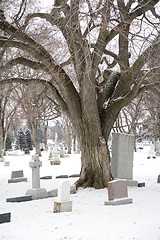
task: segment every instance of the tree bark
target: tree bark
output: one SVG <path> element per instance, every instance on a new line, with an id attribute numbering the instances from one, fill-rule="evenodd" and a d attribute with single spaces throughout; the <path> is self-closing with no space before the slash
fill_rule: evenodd
<path id="1" fill-rule="evenodd" d="M 33 123 L 32 122 L 32 127 L 33 137 L 35 145 L 35 149 L 36 155 L 37 153 L 40 157 L 41 156 L 40 145 L 39 137 L 39 133 L 37 124 Z"/>
<path id="2" fill-rule="evenodd" d="M 86 136 L 85 141 L 81 141 L 81 164 L 82 162 L 80 177 L 76 184 L 77 187 L 93 187 L 97 189 L 107 187 L 109 181 L 112 179 L 110 165 L 110 156 L 108 148 L 105 141 L 103 140 L 99 140 L 96 145 L 92 142 L 89 136 L 88 135 L 88 139 Z"/>

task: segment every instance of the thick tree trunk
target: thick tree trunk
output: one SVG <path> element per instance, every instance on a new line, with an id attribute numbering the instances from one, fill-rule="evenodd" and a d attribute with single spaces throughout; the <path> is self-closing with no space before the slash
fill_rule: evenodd
<path id="1" fill-rule="evenodd" d="M 107 187 L 109 181 L 112 179 L 110 167 L 110 156 L 108 148 L 104 139 L 100 139 L 97 143 L 96 145 L 92 142 L 91 141 L 90 137 L 89 137 L 87 142 L 87 139 L 81 142 L 81 157 L 82 159 L 81 164 L 82 162 L 80 177 L 76 184 L 77 187 L 93 187 L 97 189 Z"/>
<path id="2" fill-rule="evenodd" d="M 0 159 L 2 156 L 3 142 L 3 131 L 1 125 L 0 126 Z"/>

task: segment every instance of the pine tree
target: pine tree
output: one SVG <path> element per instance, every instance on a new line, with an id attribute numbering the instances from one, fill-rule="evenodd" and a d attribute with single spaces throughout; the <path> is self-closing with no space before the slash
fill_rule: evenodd
<path id="1" fill-rule="evenodd" d="M 27 147 L 27 145 L 24 132 L 23 131 L 21 127 L 18 132 L 18 138 L 20 146 L 20 149 L 23 150 Z"/>
<path id="2" fill-rule="evenodd" d="M 25 132 L 25 137 L 27 145 L 27 147 L 29 150 L 33 150 L 33 146 L 31 145 L 33 145 L 32 142 L 33 142 L 32 139 L 31 133 L 29 129 L 28 128 Z"/>
<path id="3" fill-rule="evenodd" d="M 10 149 L 12 149 L 12 140 L 10 134 L 7 135 L 6 144 L 6 151 Z"/>

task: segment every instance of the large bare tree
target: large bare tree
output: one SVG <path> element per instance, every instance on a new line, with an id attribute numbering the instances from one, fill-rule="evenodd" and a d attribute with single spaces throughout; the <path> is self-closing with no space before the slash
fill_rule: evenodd
<path id="1" fill-rule="evenodd" d="M 26 79 L 14 77 L 2 80 L 1 83 L 13 81 L 28 83 L 35 82 L 42 84 L 52 90 L 54 96 L 54 100 L 70 119 L 78 135 L 81 149 L 82 163 L 80 178 L 76 186 L 103 188 L 111 180 L 110 163 L 110 158 L 107 143 L 110 132 L 119 113 L 122 108 L 134 99 L 139 92 L 147 90 L 159 83 L 151 83 L 144 84 L 145 76 L 150 77 L 150 70 L 144 68 L 149 60 L 159 48 L 160 44 L 159 37 L 159 17 L 156 8 L 160 0 L 142 0 L 138 1 L 132 0 L 119 0 L 115 1 L 111 0 L 72 0 L 68 1 L 56 0 L 50 11 L 43 13 L 41 11 L 23 15 L 23 10 L 27 8 L 24 1 L 18 1 L 19 7 L 16 17 L 12 17 L 4 6 L 6 1 L 2 1 L 4 7 L 0 19 L 0 28 L 2 31 L 0 39 L 0 45 L 1 49 L 14 48 L 19 55 L 11 59 L 1 66 L 0 70 L 4 72 L 6 68 L 14 69 L 14 65 L 24 65 L 34 70 L 38 70 L 46 74 L 47 78 L 26 78 Z M 152 72 L 156 70 L 152 68 Z"/>

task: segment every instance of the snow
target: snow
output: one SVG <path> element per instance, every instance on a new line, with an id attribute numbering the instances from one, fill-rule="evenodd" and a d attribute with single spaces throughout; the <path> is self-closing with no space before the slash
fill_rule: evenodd
<path id="1" fill-rule="evenodd" d="M 160 184 L 157 183 L 157 178 L 160 173 L 160 157 L 153 159 L 147 159 L 148 149 L 148 145 L 144 149 L 134 154 L 134 167 L 133 171 L 134 179 L 140 182 L 145 182 L 146 186 L 141 188 L 135 187 L 128 187 L 129 197 L 133 199 L 133 204 L 117 206 L 105 206 L 103 202 L 108 200 L 107 188 L 96 190 L 91 188 L 83 189 L 79 189 L 76 194 L 70 195 L 73 202 L 73 208 L 72 212 L 60 213 L 53 213 L 53 208 L 54 198 L 49 198 L 18 203 L 10 203 L 6 202 L 6 198 L 25 195 L 27 189 L 31 188 L 31 168 L 29 168 L 29 162 L 31 159 L 31 155 L 24 155 L 19 153 L 19 155 L 8 155 L 5 159 L 10 161 L 10 167 L 4 167 L 4 163 L 0 161 L 0 213 L 11 212 L 11 223 L 0 224 L 0 240 L 31 240 L 35 239 L 60 240 L 117 240 L 121 239 L 126 240 L 156 240 L 160 239 Z M 61 160 L 61 165 L 57 166 L 50 166 L 48 159 L 49 153 L 44 151 L 41 158 L 42 164 L 40 171 L 40 176 L 52 175 L 52 180 L 41 180 L 41 187 L 45 187 L 47 191 L 57 188 L 60 180 L 54 177 L 61 174 L 72 174 L 79 173 L 80 169 L 80 155 L 73 154 Z M 19 183 L 12 183 L 8 184 L 8 180 L 11 176 L 11 171 L 16 170 L 23 170 L 24 172 L 24 177 L 27 177 L 28 181 Z M 78 179 L 68 178 L 72 185 Z"/>

